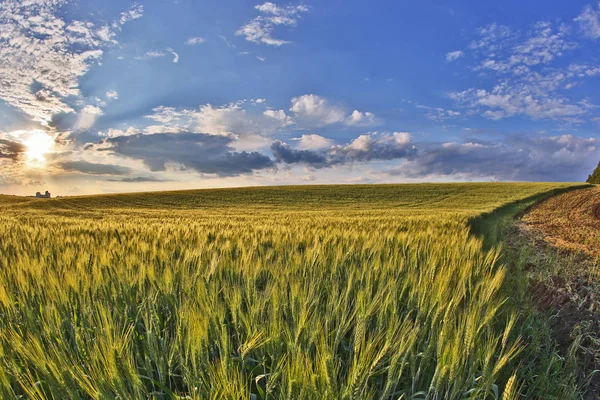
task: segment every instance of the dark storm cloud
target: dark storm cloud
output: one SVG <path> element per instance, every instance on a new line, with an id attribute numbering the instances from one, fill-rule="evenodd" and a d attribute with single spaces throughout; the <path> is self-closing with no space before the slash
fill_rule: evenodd
<path id="1" fill-rule="evenodd" d="M 16 160 L 22 153 L 26 151 L 26 146 L 20 143 L 4 139 L 0 139 L 0 159 L 2 158 Z"/>
<path id="2" fill-rule="evenodd" d="M 328 166 L 328 162 L 326 156 L 323 152 L 319 152 L 310 150 L 296 150 L 292 149 L 285 143 L 278 140 L 271 145 L 271 149 L 277 162 L 289 164 L 302 163 L 317 167 L 323 167 Z"/>
<path id="3" fill-rule="evenodd" d="M 167 179 L 163 179 L 152 177 L 130 177 L 132 178 L 111 179 L 107 179 L 107 181 L 112 182 L 134 183 L 156 182 L 172 182 L 172 180 Z"/>
<path id="4" fill-rule="evenodd" d="M 77 161 L 70 161 L 59 163 L 57 166 L 65 171 L 70 172 L 78 172 L 91 175 L 125 175 L 131 172 L 130 168 L 120 166 L 116 165 L 106 164 L 100 164 L 88 162 L 83 160 Z"/>
<path id="5" fill-rule="evenodd" d="M 309 165 L 315 168 L 321 168 L 358 162 L 381 161 L 405 158 L 410 158 L 416 155 L 416 148 L 411 142 L 410 135 L 404 133 L 378 134 L 360 136 L 347 145 L 337 145 L 321 150 L 296 150 L 281 141 L 276 141 L 272 144 L 271 149 L 277 162 L 288 164 L 299 163 Z"/>
<path id="6" fill-rule="evenodd" d="M 500 142 L 473 142 L 434 144 L 421 146 L 418 156 L 395 168 L 388 170 L 385 174 L 413 178 L 423 178 L 433 176 L 456 176 L 461 175 L 471 179 L 484 178 L 493 178 L 499 180 L 534 181 L 582 181 L 600 158 L 600 140 L 592 138 L 587 139 L 570 135 L 561 136 L 507 136 Z"/>
<path id="7" fill-rule="evenodd" d="M 191 169 L 201 173 L 214 174 L 221 176 L 233 176 L 271 167 L 275 164 L 269 157 L 257 152 L 236 152 L 231 146 L 233 140 L 231 137 L 211 135 L 200 133 L 160 133 L 145 135 L 141 134 L 108 138 L 99 143 L 85 147 L 89 150 L 105 151 L 131 158 L 141 160 L 153 171 L 165 171 L 165 163 L 174 163 L 183 165 L 186 169 Z"/>

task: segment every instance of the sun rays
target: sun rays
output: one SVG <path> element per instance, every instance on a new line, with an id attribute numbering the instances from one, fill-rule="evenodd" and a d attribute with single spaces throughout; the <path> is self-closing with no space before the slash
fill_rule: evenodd
<path id="1" fill-rule="evenodd" d="M 55 141 L 51 136 L 44 132 L 39 130 L 35 130 L 33 131 L 27 131 L 23 133 L 22 142 L 26 147 L 24 154 L 27 158 L 25 159 L 27 166 L 34 168 L 41 168 L 46 166 L 47 162 L 47 156 L 53 149 Z"/>

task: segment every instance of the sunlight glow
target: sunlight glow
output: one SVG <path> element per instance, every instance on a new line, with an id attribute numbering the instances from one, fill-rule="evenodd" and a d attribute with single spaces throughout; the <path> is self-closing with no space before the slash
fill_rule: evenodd
<path id="1" fill-rule="evenodd" d="M 41 167 L 46 165 L 46 154 L 52 151 L 54 140 L 51 136 L 41 131 L 31 131 L 28 136 L 22 143 L 28 148 L 25 153 L 28 165 L 32 167 Z"/>

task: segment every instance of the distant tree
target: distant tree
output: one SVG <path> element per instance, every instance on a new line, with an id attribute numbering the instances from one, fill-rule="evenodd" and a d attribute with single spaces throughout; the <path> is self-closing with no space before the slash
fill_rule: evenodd
<path id="1" fill-rule="evenodd" d="M 600 184 L 600 162 L 598 166 L 596 169 L 588 178 L 587 183 L 598 184 Z"/>

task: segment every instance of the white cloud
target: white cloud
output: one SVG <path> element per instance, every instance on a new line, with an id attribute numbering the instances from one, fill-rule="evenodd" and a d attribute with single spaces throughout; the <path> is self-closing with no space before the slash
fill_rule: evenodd
<path id="1" fill-rule="evenodd" d="M 379 122 L 374 113 L 368 112 L 361 112 L 355 109 L 346 120 L 345 123 L 351 126 L 374 126 L 380 123 Z"/>
<path id="2" fill-rule="evenodd" d="M 346 148 L 356 151 L 365 152 L 370 150 L 376 143 L 379 144 L 384 143 L 403 146 L 410 144 L 411 140 L 411 135 L 406 132 L 395 132 L 390 135 L 386 134 L 377 137 L 377 131 L 375 133 L 360 135 L 349 144 Z"/>
<path id="3" fill-rule="evenodd" d="M 304 134 L 299 138 L 294 138 L 298 143 L 297 148 L 303 150 L 319 150 L 330 147 L 332 146 L 333 142 L 332 140 L 324 137 L 317 134 Z"/>
<path id="4" fill-rule="evenodd" d="M 515 46 L 509 60 L 511 66 L 522 64 L 529 66 L 547 63 L 564 54 L 564 52 L 577 48 L 577 44 L 567 39 L 568 29 L 564 26 L 560 26 L 556 29 L 548 22 L 539 22 L 535 25 L 534 34 L 524 42 Z"/>
<path id="5" fill-rule="evenodd" d="M 283 110 L 276 111 L 270 110 L 266 110 L 261 114 L 256 114 L 245 109 L 241 105 L 234 104 L 218 107 L 208 104 L 201 107 L 199 111 L 194 114 L 196 121 L 198 131 L 218 135 L 234 135 L 238 137 L 242 137 L 248 135 L 257 135 L 262 136 L 271 134 L 283 127 L 288 126 L 291 122 L 289 118 Z"/>
<path id="6" fill-rule="evenodd" d="M 314 168 L 326 168 L 344 164 L 363 163 L 371 161 L 381 161 L 415 157 L 417 150 L 412 143 L 410 134 L 405 132 L 383 133 L 374 132 L 362 135 L 345 145 L 335 145 L 318 149 L 291 149 L 289 145 L 278 140 L 272 143 L 271 150 L 277 162 L 288 164 L 304 164 Z"/>
<path id="7" fill-rule="evenodd" d="M 473 50 L 476 50 L 478 55 L 483 56 L 483 61 L 474 69 L 478 71 L 492 70 L 497 72 L 510 73 L 517 75 L 528 73 L 532 67 L 549 63 L 566 52 L 576 49 L 578 44 L 568 39 L 569 30 L 565 25 L 553 26 L 551 22 L 541 21 L 534 25 L 533 30 L 523 37 L 504 28 L 494 25 L 479 31 L 482 37 L 475 46 L 471 44 Z"/>
<path id="8" fill-rule="evenodd" d="M 134 127 L 129 127 L 124 131 L 122 130 L 109 128 L 106 132 L 98 132 L 98 135 L 102 137 L 110 137 L 131 136 L 136 135 L 141 133 L 140 130 Z"/>
<path id="9" fill-rule="evenodd" d="M 470 50 L 478 50 L 483 49 L 490 52 L 497 51 L 505 47 L 508 42 L 514 37 L 516 36 L 509 27 L 494 23 L 484 27 L 478 28 L 479 39 L 472 41 L 469 45 Z"/>
<path id="10" fill-rule="evenodd" d="M 453 51 L 446 54 L 446 60 L 447 62 L 451 62 L 456 60 L 463 56 L 464 54 L 462 51 L 458 50 L 457 51 Z"/>
<path id="11" fill-rule="evenodd" d="M 230 41 L 229 41 L 227 37 L 222 35 L 219 35 L 219 36 L 224 42 L 227 46 L 229 48 L 236 48 L 236 46 Z"/>
<path id="12" fill-rule="evenodd" d="M 469 47 L 478 64 L 471 70 L 496 79 L 488 88 L 472 88 L 459 92 L 450 93 L 450 97 L 458 104 L 471 110 L 466 113 L 479 113 L 485 117 L 497 120 L 508 117 L 521 115 L 537 119 L 551 119 L 574 123 L 580 122 L 582 116 L 588 112 L 589 108 L 567 96 L 565 91 L 578 85 L 580 79 L 600 73 L 600 69 L 592 65 L 572 64 L 568 67 L 552 65 L 561 57 L 577 48 L 578 44 L 572 40 L 569 27 L 563 24 L 556 25 L 546 21 L 540 21 L 535 24 L 529 32 L 524 33 L 516 32 L 504 26 L 493 24 L 478 30 L 479 39 L 472 41 Z"/>
<path id="13" fill-rule="evenodd" d="M 339 123 L 344 123 L 351 126 L 374 126 L 380 122 L 372 112 L 362 112 L 355 110 L 348 116 L 345 110 L 340 106 L 333 104 L 328 100 L 315 94 L 308 94 L 293 98 L 292 97 L 290 111 L 294 114 L 294 118 L 298 125 L 305 128 L 319 127 Z"/>
<path id="14" fill-rule="evenodd" d="M 109 90 L 111 91 L 107 91 L 105 95 L 107 99 L 112 100 L 118 100 L 119 96 L 117 91 L 113 90 Z"/>
<path id="15" fill-rule="evenodd" d="M 171 48 L 166 48 L 166 50 L 174 56 L 173 61 L 173 63 L 178 63 L 179 59 L 179 54 L 176 52 Z"/>
<path id="16" fill-rule="evenodd" d="M 575 76 L 581 78 L 592 77 L 600 75 L 600 66 L 597 66 L 585 64 L 580 64 L 572 63 L 568 68 L 567 77 L 573 77 Z"/>
<path id="17" fill-rule="evenodd" d="M 592 39 L 596 39 L 600 38 L 600 3 L 597 3 L 595 8 L 591 5 L 586 5 L 579 16 L 573 20 L 578 22 L 581 29 L 585 36 Z"/>
<path id="18" fill-rule="evenodd" d="M 448 120 L 455 119 L 462 116 L 461 112 L 449 109 L 445 109 L 440 107 L 432 107 L 423 105 L 416 103 L 411 102 L 416 108 L 421 109 L 427 110 L 427 115 L 426 113 L 427 118 L 433 121 L 440 123 L 446 122 Z"/>
<path id="19" fill-rule="evenodd" d="M 293 123 L 290 117 L 282 110 L 268 109 L 263 99 L 256 99 L 252 101 L 241 101 L 220 106 L 215 106 L 208 104 L 201 106 L 197 109 L 178 109 L 170 107 L 158 107 L 154 109 L 152 114 L 146 117 L 159 124 L 149 126 L 143 129 L 144 133 L 178 133 L 195 132 L 221 136 L 226 136 L 234 138 L 234 147 L 239 150 L 253 150 L 268 147 L 272 140 L 270 136 L 285 127 L 289 126 Z"/>
<path id="20" fill-rule="evenodd" d="M 236 150 L 251 150 L 268 147 L 272 140 L 272 135 L 284 129 L 304 129 L 308 126 L 323 126 L 336 123 L 355 126 L 366 126 L 379 123 L 373 113 L 355 111 L 349 115 L 341 108 L 316 95 L 306 95 L 292 99 L 292 105 L 289 113 L 284 110 L 270 107 L 264 99 L 260 98 L 239 101 L 219 106 L 208 104 L 203 105 L 195 109 L 184 109 L 162 106 L 154 108 L 152 114 L 145 116 L 148 120 L 152 121 L 150 125 L 141 128 L 141 132 L 146 134 L 198 132 L 213 135 L 233 137 Z M 318 135 L 306 135 L 301 142 L 306 144 L 312 139 L 313 145 L 319 141 L 328 140 L 324 138 L 320 139 Z"/>
<path id="21" fill-rule="evenodd" d="M 201 44 L 205 42 L 205 39 L 202 37 L 197 36 L 199 37 L 190 37 L 185 41 L 185 45 L 190 46 L 195 46 L 199 44 Z"/>
<path id="22" fill-rule="evenodd" d="M 121 18 L 120 16 L 119 24 L 122 25 L 130 21 L 141 18 L 143 16 L 144 8 L 143 10 L 143 5 L 140 5 L 135 3 L 126 11 L 121 13 Z"/>
<path id="23" fill-rule="evenodd" d="M 585 114 L 586 110 L 581 106 L 574 104 L 569 104 L 566 99 L 559 97 L 554 97 L 546 95 L 534 95 L 531 88 L 524 86 L 520 86 L 513 87 L 506 85 L 496 86 L 492 91 L 488 91 L 481 89 L 471 89 L 461 92 L 450 94 L 452 98 L 460 103 L 472 108 L 482 107 L 486 110 L 482 114 L 491 119 L 496 120 L 517 115 L 525 115 L 537 119 L 569 119 L 578 117 Z"/>
<path id="24" fill-rule="evenodd" d="M 144 61 L 145 60 L 149 60 L 155 58 L 164 57 L 165 53 L 159 50 L 149 50 L 151 51 L 147 51 L 144 55 L 135 57 L 135 59 Z"/>
<path id="25" fill-rule="evenodd" d="M 98 107 L 90 105 L 86 105 L 80 112 L 76 123 L 74 127 L 75 130 L 83 131 L 89 129 L 95 122 L 98 116 L 103 115 L 103 111 Z"/>
<path id="26" fill-rule="evenodd" d="M 345 111 L 340 107 L 332 104 L 326 99 L 314 94 L 308 94 L 293 98 L 292 97 L 290 111 L 294 113 L 297 119 L 304 124 L 317 127 L 320 127 L 344 121 L 346 117 Z"/>
<path id="27" fill-rule="evenodd" d="M 293 124 L 293 122 L 290 116 L 286 115 L 285 111 L 283 110 L 276 110 L 268 109 L 263 112 L 263 115 L 271 119 L 273 119 L 281 122 L 281 126 L 288 126 L 292 124 Z M 261 102 L 257 101 L 256 104 L 261 104 L 265 101 Z M 258 99 L 261 100 L 263 99 Z"/>
<path id="28" fill-rule="evenodd" d="M 270 2 L 266 2 L 260 5 L 256 5 L 255 8 L 261 14 L 248 23 L 241 27 L 236 33 L 237 36 L 244 36 L 246 40 L 255 43 L 261 43 L 276 46 L 280 46 L 291 42 L 274 38 L 272 35 L 276 27 L 281 26 L 295 26 L 301 14 L 309 11 L 308 7 L 303 5 L 282 7 Z"/>
<path id="29" fill-rule="evenodd" d="M 48 125 L 54 114 L 74 112 L 72 107 L 63 101 L 67 96 L 80 97 L 78 81 L 93 65 L 101 60 L 104 47 L 118 43 L 114 39 L 122 24 L 141 15 L 141 8 L 137 8 L 126 17 L 107 25 L 97 28 L 93 22 L 75 20 L 68 23 L 56 14 L 59 7 L 64 5 L 64 1 L 56 0 L 52 1 L 31 0 L 22 2 L 8 1 L 0 2 L 0 91 L 0 99 L 42 125 Z"/>

